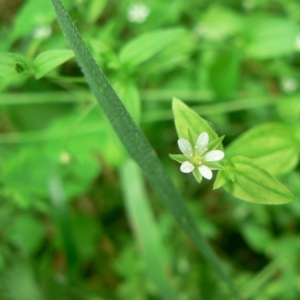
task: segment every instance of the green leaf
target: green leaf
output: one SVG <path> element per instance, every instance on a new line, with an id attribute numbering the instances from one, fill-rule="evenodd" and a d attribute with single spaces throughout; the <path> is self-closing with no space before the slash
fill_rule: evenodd
<path id="1" fill-rule="evenodd" d="M 190 131 L 194 141 L 196 141 L 200 133 L 207 132 L 211 141 L 218 140 L 218 136 L 206 120 L 202 118 L 194 111 L 177 98 L 173 98 L 173 110 L 176 128 L 179 138 L 183 138 L 188 140 L 190 139 L 189 132 Z M 219 144 L 218 149 L 223 149 L 221 144 Z"/>
<path id="2" fill-rule="evenodd" d="M 242 200 L 260 204 L 283 204 L 295 200 L 293 194 L 274 177 L 264 169 L 262 168 L 252 160 L 248 158 L 240 156 L 236 156 L 230 160 L 234 165 L 234 181 L 230 180 L 226 169 L 219 171 L 214 188 L 218 188 L 222 184 L 225 189 L 234 196 Z M 231 168 L 230 172 L 232 172 Z"/>
<path id="3" fill-rule="evenodd" d="M 82 5 L 87 6 L 85 15 L 86 21 L 90 24 L 94 24 L 101 15 L 107 4 L 107 0 L 92 0 L 86 3 L 82 3 Z"/>
<path id="4" fill-rule="evenodd" d="M 277 17 L 271 17 L 267 15 L 262 15 L 258 16 L 255 16 L 249 20 L 246 26 L 245 37 L 245 51 L 248 56 L 258 59 L 265 59 L 277 57 L 293 53 L 296 50 L 295 45 L 296 38 L 299 32 L 299 26 L 294 21 Z"/>
<path id="5" fill-rule="evenodd" d="M 12 225 L 9 229 L 9 239 L 12 244 L 16 247 L 21 250 L 22 253 L 29 256 L 35 252 L 38 248 L 42 246 L 43 241 L 45 233 L 41 223 L 39 223 L 36 219 L 29 215 L 18 215 L 14 220 Z"/>
<path id="6" fill-rule="evenodd" d="M 259 125 L 247 131 L 230 144 L 226 149 L 226 157 L 229 158 L 238 155 L 249 157 L 266 170 L 275 175 L 279 175 L 287 173 L 293 169 L 298 164 L 298 154 L 295 145 L 295 140 L 291 130 L 288 126 L 282 124 L 270 123 L 268 124 Z"/>
<path id="7" fill-rule="evenodd" d="M 185 33 L 185 30 L 181 28 L 175 28 L 177 29 L 159 30 L 155 31 L 146 33 L 132 40 L 125 45 L 120 51 L 119 57 L 122 64 L 127 65 L 131 67 L 135 67 L 144 62 L 148 60 L 157 54 L 173 42 L 176 38 Z"/>
<path id="8" fill-rule="evenodd" d="M 34 61 L 33 65 L 35 69 L 35 79 L 39 79 L 44 76 L 51 71 L 62 64 L 74 57 L 74 52 L 71 50 L 50 50 L 52 51 L 47 51 L 40 54 Z"/>
<path id="9" fill-rule="evenodd" d="M 298 95 L 286 97 L 280 97 L 279 101 L 277 101 L 276 108 L 279 115 L 284 121 L 285 122 L 291 124 L 295 124 L 299 123 L 300 109 L 299 93 Z"/>

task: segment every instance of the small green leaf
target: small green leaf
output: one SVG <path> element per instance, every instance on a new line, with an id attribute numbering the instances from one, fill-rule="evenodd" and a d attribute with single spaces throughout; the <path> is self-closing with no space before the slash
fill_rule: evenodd
<path id="1" fill-rule="evenodd" d="M 234 182 L 229 180 L 226 169 L 219 171 L 214 188 L 218 188 L 223 185 L 225 189 L 234 196 L 242 200 L 260 204 L 283 204 L 295 200 L 293 194 L 274 177 L 264 169 L 262 168 L 252 160 L 248 158 L 240 156 L 234 156 L 231 160 L 235 167 L 234 169 Z"/>
<path id="2" fill-rule="evenodd" d="M 229 160 L 227 163 L 225 169 L 223 166 L 222 172 L 218 172 L 218 174 L 215 180 L 213 188 L 214 190 L 219 188 L 223 186 L 226 182 L 233 182 L 235 181 L 235 177 L 234 172 L 235 167 L 231 161 Z"/>
<path id="3" fill-rule="evenodd" d="M 122 64 L 130 65 L 131 67 L 135 67 L 144 62 L 148 60 L 157 54 L 170 44 L 179 36 L 184 34 L 185 30 L 181 28 L 175 28 L 177 29 L 161 30 L 146 33 L 130 41 L 121 49 L 119 57 Z"/>
<path id="4" fill-rule="evenodd" d="M 218 136 L 205 119 L 202 118 L 194 111 L 177 98 L 173 98 L 173 110 L 176 128 L 178 136 L 185 139 L 190 140 L 189 131 L 190 131 L 194 141 L 197 139 L 200 133 L 207 132 L 209 136 L 210 140 L 219 140 Z M 219 144 L 218 149 L 223 149 L 221 144 Z"/>
<path id="5" fill-rule="evenodd" d="M 62 64 L 74 57 L 74 52 L 71 50 L 50 50 L 52 51 L 47 51 L 42 53 L 35 59 L 33 64 L 36 72 L 35 73 L 35 79 L 39 79 L 44 76 L 51 71 Z"/>
<path id="6" fill-rule="evenodd" d="M 293 169 L 298 164 L 298 154 L 295 145 L 295 139 L 290 128 L 282 124 L 271 123 L 257 126 L 249 130 L 237 139 L 226 148 L 226 156 L 229 158 L 238 155 L 246 156 L 252 159 L 262 167 L 274 175 L 279 175 L 287 173 Z"/>

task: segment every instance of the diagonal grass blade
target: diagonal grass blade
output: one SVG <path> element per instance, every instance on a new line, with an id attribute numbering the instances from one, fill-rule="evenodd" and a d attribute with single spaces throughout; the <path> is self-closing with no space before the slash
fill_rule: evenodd
<path id="1" fill-rule="evenodd" d="M 173 184 L 162 164 L 156 155 L 150 144 L 142 132 L 134 122 L 113 89 L 100 69 L 82 39 L 78 31 L 60 0 L 51 0 L 57 15 L 58 21 L 70 45 L 91 89 L 104 112 L 130 155 L 138 164 L 154 190 L 167 207 L 174 215 L 183 230 L 187 233 L 198 249 L 215 269 L 220 276 L 227 284 L 232 294 L 238 299 L 240 298 L 231 279 L 225 271 L 219 259 L 211 247 L 200 232 L 183 199 Z"/>

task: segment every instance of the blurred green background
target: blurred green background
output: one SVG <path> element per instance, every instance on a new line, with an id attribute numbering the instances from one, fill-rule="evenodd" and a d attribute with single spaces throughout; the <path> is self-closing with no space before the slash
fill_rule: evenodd
<path id="1" fill-rule="evenodd" d="M 85 299 L 89 300 L 116 299 L 161 299 L 161 289 L 181 299 L 224 299 L 227 289 L 176 223 L 141 177 L 138 169 L 128 161 L 128 156 L 90 92 L 57 23 L 50 0 L 1 0 L 0 6 L 0 299 Z M 168 153 L 179 153 L 171 106 L 172 96 L 179 97 L 210 122 L 219 135 L 226 135 L 224 146 L 254 125 L 276 122 L 290 127 L 300 137 L 300 3 L 296 0 L 192 1 L 64 0 L 65 5 L 93 55 L 137 123 L 141 126 L 187 203 L 198 224 L 217 252 L 245 299 L 300 299 L 300 240 L 298 232 L 300 227 L 300 205 L 298 201 L 282 206 L 263 206 L 239 201 L 221 190 L 212 191 L 212 182 L 204 181 L 199 186 L 191 176 L 180 173 L 178 164 L 169 159 Z M 278 178 L 300 199 L 299 167 Z M 155 279 L 162 283 L 159 288 Z"/>

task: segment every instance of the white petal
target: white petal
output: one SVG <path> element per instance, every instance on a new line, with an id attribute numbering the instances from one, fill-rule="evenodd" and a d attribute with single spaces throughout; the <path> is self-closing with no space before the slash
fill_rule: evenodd
<path id="1" fill-rule="evenodd" d="M 212 174 L 213 176 L 211 169 L 204 165 L 202 165 L 199 167 L 198 168 L 200 172 L 203 177 L 209 180 L 212 178 Z"/>
<path id="2" fill-rule="evenodd" d="M 190 162 L 186 161 L 185 162 L 181 164 L 180 168 L 181 172 L 185 173 L 189 173 L 193 171 L 194 169 L 194 167 Z"/>
<path id="3" fill-rule="evenodd" d="M 218 161 L 224 158 L 224 152 L 220 150 L 213 150 L 209 152 L 204 155 L 204 161 L 212 162 L 214 161 Z"/>
<path id="4" fill-rule="evenodd" d="M 209 137 L 207 133 L 205 132 L 204 132 L 200 134 L 197 140 L 196 145 L 197 153 L 199 154 L 203 154 L 207 149 L 208 144 L 209 140 Z"/>
<path id="5" fill-rule="evenodd" d="M 184 155 L 189 158 L 192 157 L 193 153 L 192 151 L 192 147 L 189 141 L 185 139 L 180 139 L 179 138 L 178 143 L 179 148 Z"/>

